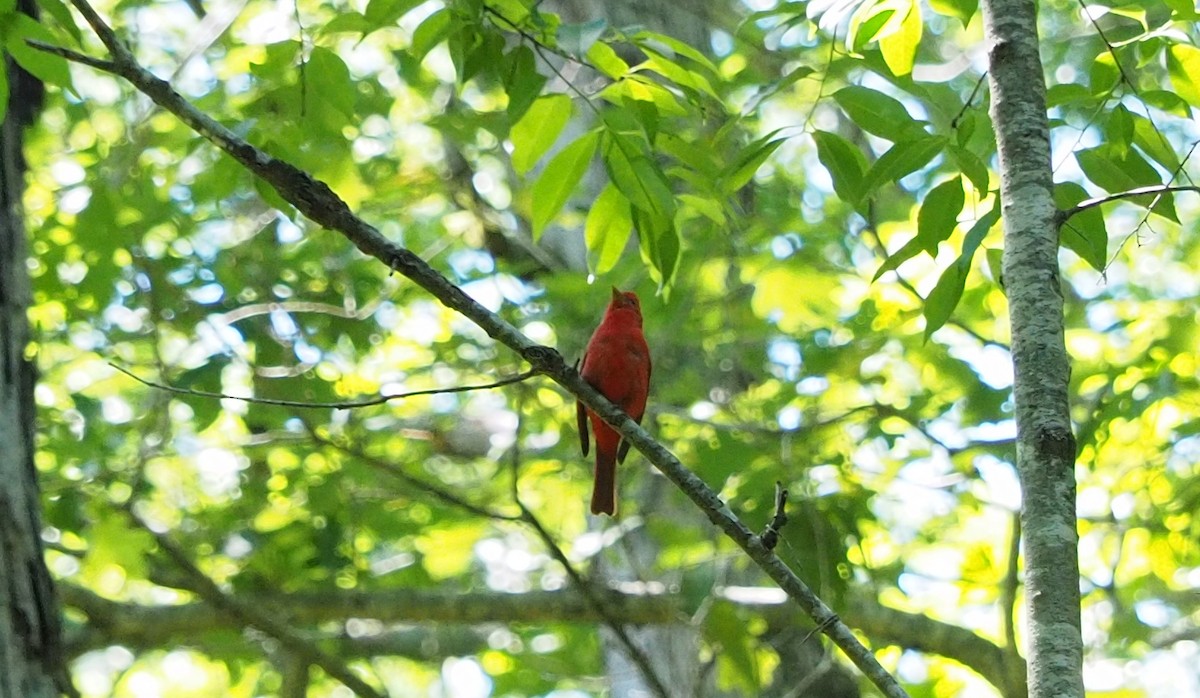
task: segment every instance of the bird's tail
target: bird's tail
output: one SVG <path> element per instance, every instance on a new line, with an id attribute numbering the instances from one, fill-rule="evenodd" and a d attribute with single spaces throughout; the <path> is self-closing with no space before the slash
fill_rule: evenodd
<path id="1" fill-rule="evenodd" d="M 616 481 L 615 477 L 616 463 L 616 454 L 614 449 L 601 447 L 597 442 L 597 448 L 594 478 L 594 487 L 590 507 L 593 514 L 607 514 L 615 517 L 616 507 Z"/>

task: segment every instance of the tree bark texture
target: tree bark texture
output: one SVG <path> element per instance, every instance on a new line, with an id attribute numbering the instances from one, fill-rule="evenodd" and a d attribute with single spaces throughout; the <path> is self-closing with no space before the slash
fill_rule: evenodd
<path id="1" fill-rule="evenodd" d="M 1071 429 L 1068 400 L 1069 365 L 1064 338 L 1063 300 L 1057 257 L 1058 248 L 1043 67 L 1039 58 L 1035 3 L 1031 0 L 985 0 L 983 7 L 990 62 L 991 114 L 998 142 L 1004 233 L 1003 273 L 1010 308 L 1017 434 L 1017 465 L 1023 492 L 1022 523 L 1029 632 L 1027 651 L 1030 695 L 1036 698 L 1083 698 L 1078 545 L 1075 505 L 1075 443 Z"/>
<path id="2" fill-rule="evenodd" d="M 70 691 L 61 648 L 61 621 L 51 579 L 44 561 L 40 537 L 40 500 L 34 461 L 34 365 L 25 355 L 29 334 L 26 311 L 29 301 L 26 240 L 21 207 L 25 165 L 22 152 L 22 130 L 40 107 L 41 84 L 5 60 L 11 91 L 6 118 L 0 126 L 0 698 L 42 698 Z M 21 2 L 27 12 L 33 3 Z"/>

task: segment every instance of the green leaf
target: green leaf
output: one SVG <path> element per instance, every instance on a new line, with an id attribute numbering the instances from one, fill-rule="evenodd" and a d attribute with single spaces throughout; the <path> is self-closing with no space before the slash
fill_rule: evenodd
<path id="1" fill-rule="evenodd" d="M 1166 90 L 1144 90 L 1140 95 L 1143 101 L 1151 106 L 1170 114 L 1186 119 L 1191 117 L 1190 107 L 1186 101 L 1174 92 Z"/>
<path id="2" fill-rule="evenodd" d="M 595 152 L 599 135 L 597 131 L 590 131 L 566 147 L 552 158 L 533 187 L 532 194 L 532 214 L 534 239 L 539 238 L 546 225 L 556 217 L 567 201 L 585 172 Z"/>
<path id="3" fill-rule="evenodd" d="M 62 0 L 37 0 L 37 5 L 57 21 L 58 25 L 64 27 L 71 35 L 75 40 L 76 44 L 82 44 L 82 34 L 73 14 L 67 6 Z"/>
<path id="4" fill-rule="evenodd" d="M 586 55 L 608 28 L 607 20 L 600 18 L 595 20 L 579 23 L 564 24 L 559 27 L 557 34 L 559 48 L 563 49 L 573 56 L 580 57 Z"/>
<path id="5" fill-rule="evenodd" d="M 774 137 L 778 134 L 777 130 L 758 139 L 741 150 L 737 159 L 727 167 L 720 177 L 722 183 L 721 190 L 726 194 L 731 194 L 738 191 L 748 183 L 763 163 L 786 139 Z"/>
<path id="6" fill-rule="evenodd" d="M 993 279 L 1003 292 L 1005 289 L 1002 260 L 1003 252 L 1001 248 L 985 248 L 985 259 L 990 273 Z"/>
<path id="7" fill-rule="evenodd" d="M 976 154 L 966 148 L 950 146 L 949 151 L 957 163 L 960 170 L 972 184 L 976 191 L 982 195 L 986 193 L 990 184 L 988 168 Z"/>
<path id="8" fill-rule="evenodd" d="M 957 218 L 963 207 L 965 198 L 961 177 L 956 177 L 951 180 L 938 185 L 925 198 L 918 214 L 918 230 L 917 237 L 921 242 L 923 249 L 932 256 L 936 256 L 938 244 L 949 238 L 957 224 Z"/>
<path id="9" fill-rule="evenodd" d="M 934 332 L 945 324 L 960 300 L 971 267 L 974 254 L 990 230 L 1000 220 L 1001 204 L 997 198 L 995 206 L 975 223 L 965 236 L 962 251 L 956 261 L 944 271 L 935 287 L 927 298 L 923 312 L 926 320 L 926 326 L 924 335 L 926 342 Z"/>
<path id="10" fill-rule="evenodd" d="M 379 27 L 368 21 L 365 16 L 360 13 L 351 11 L 339 12 L 339 13 L 317 31 L 320 36 L 328 36 L 341 33 L 350 33 L 359 34 L 365 37 Z"/>
<path id="11" fill-rule="evenodd" d="M 673 93 L 659 85 L 641 76 L 631 75 L 609 85 L 600 92 L 600 96 L 618 107 L 627 108 L 630 100 L 647 102 L 652 103 L 657 111 L 663 115 L 676 116 L 683 116 L 688 113 L 687 109 L 681 105 L 678 99 Z"/>
<path id="12" fill-rule="evenodd" d="M 913 119 L 900 101 L 890 96 L 872 89 L 860 86 L 849 86 L 835 92 L 833 97 L 854 123 L 867 132 L 893 142 L 910 139 L 924 134 L 922 123 Z"/>
<path id="13" fill-rule="evenodd" d="M 1181 165 L 1177 152 L 1166 138 L 1147 117 L 1131 113 L 1133 125 L 1133 142 L 1167 171 L 1172 174 L 1177 173 Z"/>
<path id="14" fill-rule="evenodd" d="M 339 56 L 328 48 L 317 46 L 312 49 L 306 69 L 305 76 L 310 81 L 311 97 L 315 96 L 322 103 L 331 106 L 350 120 L 355 119 L 355 101 L 356 95 L 355 84 L 346 65 Z"/>
<path id="15" fill-rule="evenodd" d="M 727 221 L 721 202 L 715 199 L 693 194 L 684 193 L 677 196 L 681 203 L 685 204 L 693 209 L 703 216 L 719 226 L 725 225 Z"/>
<path id="16" fill-rule="evenodd" d="M 525 174 L 535 166 L 539 160 L 553 145 L 567 123 L 572 113 L 572 104 L 570 98 L 562 94 L 544 96 L 536 99 L 523 118 L 513 126 L 510 133 L 510 139 L 513 145 L 512 162 L 515 170 L 520 174 Z"/>
<path id="17" fill-rule="evenodd" d="M 896 3 L 877 4 L 867 3 L 861 3 L 852 17 L 847 32 L 846 43 L 855 53 L 859 53 L 871 42 L 876 38 L 896 13 Z"/>
<path id="18" fill-rule="evenodd" d="M 1118 103 L 1110 114 L 1105 125 L 1105 142 L 1111 145 L 1116 146 L 1123 150 L 1129 147 L 1132 143 L 1134 132 L 1134 127 L 1131 112 L 1122 105 Z"/>
<path id="19" fill-rule="evenodd" d="M 946 145 L 945 136 L 926 136 L 921 138 L 896 143 L 875 162 L 863 177 L 862 192 L 865 197 L 884 183 L 898 180 L 922 168 L 942 152 Z"/>
<path id="20" fill-rule="evenodd" d="M 818 150 L 818 159 L 830 174 L 835 192 L 841 200 L 855 206 L 863 194 L 863 179 L 867 166 L 866 160 L 861 151 L 848 141 L 837 134 L 818 130 L 812 134 Z"/>
<path id="21" fill-rule="evenodd" d="M 620 79 L 629 73 L 630 67 L 624 60 L 620 58 L 612 47 L 603 42 L 596 42 L 590 46 L 587 52 L 587 58 L 590 64 L 609 77 L 615 79 Z"/>
<path id="22" fill-rule="evenodd" d="M 1162 184 L 1160 174 L 1136 151 L 1129 149 L 1122 152 L 1115 146 L 1105 144 L 1095 148 L 1080 150 L 1075 153 L 1076 160 L 1088 179 L 1111 194 L 1121 193 L 1142 187 Z M 1149 194 L 1126 199 L 1144 207 L 1154 204 L 1153 212 L 1178 223 L 1173 204 L 1173 197 L 1169 194 L 1158 197 Z"/>
<path id="23" fill-rule="evenodd" d="M 509 101 L 506 111 L 508 118 L 515 121 L 521 119 L 540 94 L 547 80 L 545 76 L 537 71 L 534 53 L 528 46 L 521 45 L 515 48 L 505 58 L 505 89 L 508 95 Z"/>
<path id="24" fill-rule="evenodd" d="M 934 332 L 942 327 L 951 316 L 960 299 L 965 286 L 967 271 L 960 264 L 956 262 L 943 271 L 936 285 L 926 299 L 923 312 L 926 322 L 924 337 L 926 342 Z"/>
<path id="25" fill-rule="evenodd" d="M 686 88 L 694 92 L 701 92 L 716 100 L 720 99 L 707 78 L 698 72 L 685 68 L 663 55 L 646 48 L 647 58 L 633 70 L 650 70 L 657 73 L 681 87 Z"/>
<path id="26" fill-rule="evenodd" d="M 677 266 L 680 248 L 678 232 L 672 219 L 658 216 L 640 209 L 632 209 L 635 226 L 638 232 L 639 248 L 644 260 L 650 264 L 652 277 L 657 281 L 660 289 L 669 291 Z"/>
<path id="27" fill-rule="evenodd" d="M 632 231 L 633 223 L 630 203 L 613 184 L 609 182 L 589 210 L 585 224 L 585 239 L 588 250 L 595 257 L 594 274 L 601 275 L 612 269 L 619 260 Z"/>
<path id="28" fill-rule="evenodd" d="M 640 31 L 630 37 L 637 46 L 645 51 L 651 51 L 662 56 L 662 47 L 666 47 L 677 55 L 682 56 L 696 63 L 714 76 L 718 75 L 720 71 L 707 56 L 684 42 L 670 36 L 650 31 Z"/>
<path id="29" fill-rule="evenodd" d="M 1193 107 L 1200 108 L 1200 48 L 1182 43 L 1178 43 L 1170 46 L 1167 53 L 1167 66 L 1172 85 L 1176 93 Z"/>
<path id="30" fill-rule="evenodd" d="M 919 3 L 914 0 L 906 0 L 896 12 L 902 18 L 895 31 L 881 35 L 879 43 L 885 63 L 895 76 L 905 76 L 910 74 L 915 63 L 916 52 L 920 44 L 923 30 Z"/>
<path id="31" fill-rule="evenodd" d="M 433 13 L 428 17 L 414 30 L 410 50 L 412 54 L 418 61 L 423 59 L 431 50 L 447 38 L 452 31 L 455 24 L 451 12 L 444 8 Z"/>
<path id="32" fill-rule="evenodd" d="M 653 159 L 646 142 L 639 137 L 608 129 L 602 153 L 607 170 L 612 181 L 635 207 L 655 217 L 669 221 L 673 219 L 675 208 L 674 198 L 665 176 Z"/>
<path id="33" fill-rule="evenodd" d="M 1074 103 L 1087 103 L 1093 99 L 1091 92 L 1083 85 L 1076 83 L 1064 83 L 1050 86 L 1047 90 L 1046 98 L 1048 107 L 1054 107 Z"/>
<path id="34" fill-rule="evenodd" d="M 876 272 L 872 278 L 872 282 L 876 281 L 883 275 L 888 272 L 896 269 L 904 262 L 916 256 L 925 249 L 923 242 L 919 236 L 913 236 L 900 248 L 888 256 L 888 257 Z"/>
<path id="35" fill-rule="evenodd" d="M 34 49 L 25 42 L 28 38 L 52 45 L 56 43 L 54 36 L 46 27 L 24 13 L 15 12 L 8 15 L 8 23 L 5 33 L 5 45 L 10 56 L 24 69 L 42 81 L 59 86 L 75 95 L 66 58 Z"/>
<path id="36" fill-rule="evenodd" d="M 942 15 L 958 19 L 964 29 L 969 25 L 970 21 L 978 11 L 978 0 L 930 0 L 930 5 L 933 10 Z"/>
<path id="37" fill-rule="evenodd" d="M 422 0 L 369 0 L 362 16 L 366 21 L 371 31 L 392 26 L 402 17 L 415 7 L 420 4 Z"/>
<path id="38" fill-rule="evenodd" d="M 1190 21 L 1200 19 L 1200 14 L 1194 0 L 1165 0 L 1166 5 L 1172 9 L 1172 19 L 1176 21 Z"/>
<path id="39" fill-rule="evenodd" d="M 1060 229 L 1060 243 L 1074 252 L 1096 270 L 1102 272 L 1107 262 L 1108 235 L 1102 212 L 1097 205 L 1076 214 L 1064 222 Z M 1054 197 L 1056 207 L 1060 210 L 1067 210 L 1090 198 L 1086 190 L 1075 182 L 1063 182 L 1055 186 Z"/>

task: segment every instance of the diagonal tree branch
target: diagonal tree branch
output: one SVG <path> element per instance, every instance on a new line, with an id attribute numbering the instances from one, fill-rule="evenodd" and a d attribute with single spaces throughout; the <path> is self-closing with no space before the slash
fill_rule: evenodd
<path id="1" fill-rule="evenodd" d="M 314 222 L 342 234 L 364 253 L 380 260 L 435 296 L 442 304 L 472 320 L 490 336 L 528 360 L 534 370 L 551 378 L 609 423 L 697 505 L 708 518 L 732 540 L 797 603 L 881 692 L 890 698 L 907 697 L 906 692 L 831 609 L 731 511 L 709 487 L 627 415 L 581 378 L 554 349 L 536 344 L 509 323 L 482 306 L 411 251 L 388 240 L 377 229 L 358 218 L 327 184 L 255 147 L 190 104 L 166 82 L 145 69 L 86 0 L 70 0 L 112 54 L 112 70 L 273 187 L 281 197 Z"/>

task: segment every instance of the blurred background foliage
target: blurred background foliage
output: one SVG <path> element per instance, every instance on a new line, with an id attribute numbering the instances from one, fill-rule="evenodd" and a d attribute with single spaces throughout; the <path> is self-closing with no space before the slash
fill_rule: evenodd
<path id="1" fill-rule="evenodd" d="M 97 4 L 146 65 L 222 124 L 327 182 L 363 218 L 426 260 L 534 339 L 578 357 L 614 285 L 640 292 L 655 363 L 647 427 L 754 527 L 769 520 L 776 480 L 793 496 L 778 553 L 840 613 L 885 606 L 942 621 L 1004 648 L 1022 640 L 1020 581 L 1011 544 L 1017 507 L 1005 294 L 998 263 L 995 141 L 988 118 L 981 19 L 973 0 L 906 2 L 586 3 L 217 0 L 195 4 L 123 0 Z M 548 545 L 520 515 L 518 496 L 578 570 L 595 582 L 682 598 L 673 623 L 695 630 L 693 669 L 729 695 L 785 695 L 793 688 L 777 618 L 728 590 L 764 592 L 765 579 L 635 453 L 620 471 L 621 518 L 587 516 L 590 464 L 579 455 L 570 396 L 540 377 L 498 389 L 413 397 L 359 409 L 302 409 L 165 392 L 136 382 L 110 365 L 183 389 L 318 403 L 492 382 L 524 370 L 511 352 L 337 235 L 316 228 L 215 148 L 114 77 L 41 57 L 38 73 L 58 86 L 29 138 L 27 212 L 32 244 L 41 470 L 53 569 L 65 588 L 76 680 L 85 696 L 271 695 L 285 692 L 291 671 L 269 640 L 230 617 L 199 630 L 121 626 L 119 613 L 195 601 L 191 581 L 137 521 L 173 541 L 226 593 L 289 614 L 279 595 L 405 591 L 494 594 L 432 624 L 398 602 L 390 622 L 353 613 L 294 623 L 394 695 L 599 695 L 617 678 L 612 636 L 570 609 L 509 623 L 500 610 L 531 593 L 574 586 Z M 1076 419 L 1087 685 L 1093 696 L 1176 696 L 1199 690 L 1200 426 L 1197 196 L 1185 194 L 1124 200 L 1079 214 L 1063 227 L 1063 273 Z M 1191 2 L 1051 2 L 1040 3 L 1060 204 L 1155 184 L 1192 184 L 1200 91 L 1197 15 Z M 968 653 L 953 660 L 864 625 L 864 636 L 914 696 L 1015 695 L 984 680 Z M 102 56 L 102 47 L 58 0 L 45 0 L 43 26 L 56 42 Z M 312 673 L 310 695 L 339 695 L 336 681 Z M 101 623 L 100 601 L 120 602 Z"/>

